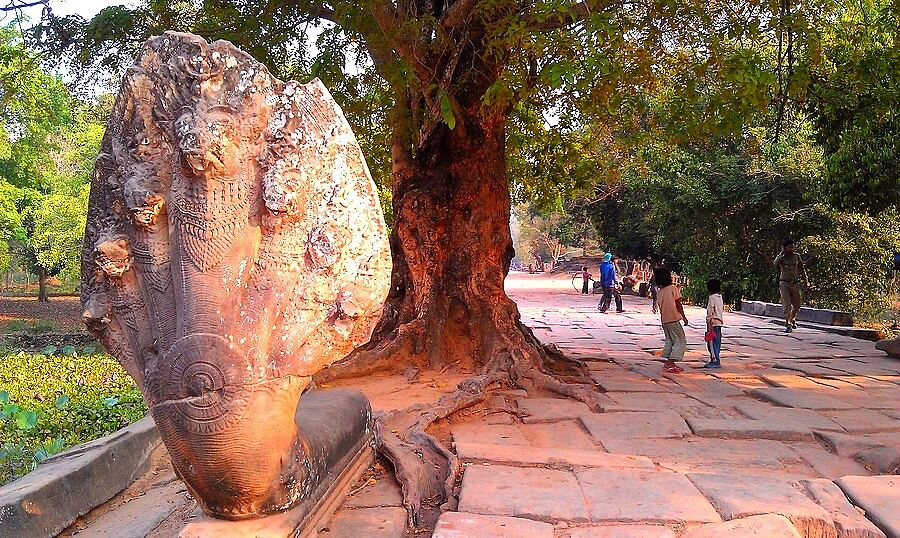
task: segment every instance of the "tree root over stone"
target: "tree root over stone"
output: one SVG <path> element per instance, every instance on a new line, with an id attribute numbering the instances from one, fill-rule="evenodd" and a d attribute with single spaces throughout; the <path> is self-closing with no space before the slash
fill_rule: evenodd
<path id="1" fill-rule="evenodd" d="M 441 512 L 451 508 L 455 485 L 460 475 L 461 467 L 457 456 L 426 430 L 434 423 L 486 400 L 502 387 L 547 391 L 584 402 L 593 411 L 602 411 L 601 400 L 584 362 L 567 356 L 555 347 L 542 345 L 530 329 L 517 320 L 512 326 L 516 329 L 497 338 L 488 358 L 477 374 L 460 383 L 454 392 L 444 395 L 436 403 L 419 404 L 381 414 L 376 417 L 376 441 L 378 449 L 392 464 L 401 487 L 410 528 L 418 528 L 433 523 L 425 513 L 439 506 Z M 317 375 L 315 380 L 319 383 L 368 375 L 381 371 L 396 371 L 404 366 L 422 367 L 414 360 L 416 353 L 405 351 L 423 328 L 409 323 L 391 340 L 373 349 L 361 349 Z"/>

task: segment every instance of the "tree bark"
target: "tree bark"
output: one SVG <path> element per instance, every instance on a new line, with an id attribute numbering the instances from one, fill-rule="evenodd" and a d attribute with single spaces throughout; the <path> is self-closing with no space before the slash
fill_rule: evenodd
<path id="1" fill-rule="evenodd" d="M 581 400 L 599 412 L 600 405 L 584 364 L 543 345 L 521 321 L 517 306 L 505 293 L 504 280 L 514 253 L 509 225 L 510 195 L 506 176 L 504 118 L 493 120 L 470 114 L 452 130 L 441 125 L 428 144 L 414 155 L 394 148 L 394 221 L 391 239 L 394 265 L 392 287 L 381 319 L 369 343 L 317 375 L 317 381 L 359 376 L 381 370 L 405 371 L 412 380 L 422 370 L 442 371 L 449 368 L 474 375 L 438 402 L 378 416 L 377 437 L 380 449 L 391 462 L 403 490 L 410 526 L 428 526 L 447 505 L 460 470 L 457 457 L 426 431 L 431 423 L 484 400 L 496 386 L 539 388 Z"/>
<path id="2" fill-rule="evenodd" d="M 48 272 L 42 266 L 39 270 L 39 285 L 38 302 L 49 302 L 48 285 Z"/>

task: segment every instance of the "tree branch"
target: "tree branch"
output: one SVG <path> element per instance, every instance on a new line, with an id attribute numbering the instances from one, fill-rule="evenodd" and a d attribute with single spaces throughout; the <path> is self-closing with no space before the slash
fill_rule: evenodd
<path id="1" fill-rule="evenodd" d="M 445 29 L 449 29 L 464 25 L 467 21 L 470 14 L 477 4 L 479 0 L 459 0 L 448 7 L 444 13 L 442 25 Z"/>
<path id="2" fill-rule="evenodd" d="M 426 82 L 431 78 L 431 72 L 426 66 L 424 55 L 419 44 L 412 40 L 405 38 L 401 35 L 402 27 L 405 21 L 402 21 L 391 3 L 387 0 L 369 0 L 369 10 L 380 30 L 392 41 L 394 49 L 400 57 L 409 63 L 420 80 Z"/>

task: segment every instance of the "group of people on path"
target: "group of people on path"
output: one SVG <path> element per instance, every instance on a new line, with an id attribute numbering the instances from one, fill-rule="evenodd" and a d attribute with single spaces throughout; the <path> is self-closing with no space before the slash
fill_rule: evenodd
<path id="1" fill-rule="evenodd" d="M 687 346 L 687 341 L 683 326 L 689 326 L 689 321 L 684 310 L 679 286 L 674 284 L 671 271 L 665 267 L 655 267 L 649 283 L 653 314 L 659 313 L 665 340 L 662 356 L 664 360 L 663 368 L 668 373 L 684 372 L 675 362 L 683 359 Z M 786 239 L 773 263 L 779 272 L 779 287 L 785 319 L 785 332 L 792 332 L 796 327 L 796 319 L 801 304 L 800 285 L 801 279 L 805 286 L 810 286 L 802 259 L 795 251 L 794 240 Z M 715 278 L 706 281 L 709 295 L 707 303 L 705 340 L 710 358 L 703 368 L 721 368 L 720 359 L 724 321 L 724 303 L 721 292 L 722 282 Z M 614 297 L 618 313 L 624 312 L 612 253 L 606 253 L 600 266 L 600 282 L 603 292 L 598 308 L 604 314 L 608 311 Z M 583 267 L 581 274 L 583 281 L 582 294 L 589 294 L 590 274 L 587 267 Z"/>

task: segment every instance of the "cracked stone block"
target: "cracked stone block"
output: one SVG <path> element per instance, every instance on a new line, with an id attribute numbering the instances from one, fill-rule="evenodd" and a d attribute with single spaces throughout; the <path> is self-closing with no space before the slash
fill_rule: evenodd
<path id="1" fill-rule="evenodd" d="M 827 510 L 817 504 L 804 493 L 802 486 L 789 479 L 778 477 L 759 475 L 726 475 L 695 473 L 689 473 L 688 477 L 711 502 L 727 521 L 759 514 L 780 514 L 788 518 L 803 536 L 810 536 L 826 538 L 837 538 L 837 533 L 833 519 Z"/>
<path id="2" fill-rule="evenodd" d="M 788 407 L 821 410 L 834 410 L 853 409 L 854 406 L 837 398 L 827 394 L 810 390 L 774 387 L 772 388 L 763 388 L 751 390 L 751 394 L 777 404 Z M 832 390 L 823 388 L 823 390 Z"/>
<path id="3" fill-rule="evenodd" d="M 525 398 L 517 400 L 518 408 L 528 414 L 522 421 L 527 423 L 534 422 L 546 422 L 572 419 L 576 419 L 582 415 L 591 413 L 590 409 L 582 402 L 569 399 L 543 398 Z"/>
<path id="4" fill-rule="evenodd" d="M 900 476 L 892 475 L 866 477 L 854 476 L 842 477 L 835 482 L 853 503 L 865 511 L 867 518 L 871 521 L 888 536 L 893 537 L 900 536 Z"/>
<path id="5" fill-rule="evenodd" d="M 323 538 L 340 538 L 354 536 L 364 536 L 368 538 L 402 538 L 406 536 L 406 521 L 407 513 L 405 509 L 397 507 L 387 507 L 385 508 L 374 508 L 342 509 L 334 517 L 326 530 L 317 535 Z"/>
<path id="6" fill-rule="evenodd" d="M 658 525 L 609 525 L 571 528 L 566 530 L 561 533 L 560 538 L 675 538 L 676 534 L 673 530 L 667 527 Z"/>
<path id="7" fill-rule="evenodd" d="M 885 538 L 885 534 L 871 522 L 865 518 L 863 514 L 847 500 L 847 498 L 838 486 L 830 480 L 822 479 L 809 479 L 800 481 L 808 497 L 827 510 L 831 515 L 838 533 L 838 538 Z"/>
<path id="8" fill-rule="evenodd" d="M 553 526 L 547 523 L 527 519 L 502 516 L 490 516 L 459 512 L 444 512 L 440 517 L 434 530 L 433 538 L 467 538 L 475 536 L 489 536 L 493 538 L 554 538 Z"/>
<path id="9" fill-rule="evenodd" d="M 463 477 L 458 510 L 464 512 L 492 515 L 501 515 L 543 520 L 588 521 L 589 513 L 578 482 L 572 472 L 538 468 L 522 468 L 493 465 L 488 466 L 472 465 L 467 468 Z"/>
<path id="10" fill-rule="evenodd" d="M 654 464 L 650 459 L 640 456 L 607 453 L 595 448 L 589 450 L 539 447 L 528 447 L 469 442 L 461 442 L 455 444 L 457 454 L 459 458 L 465 461 L 488 462 L 504 464 L 545 465 L 547 466 L 567 468 L 574 467 L 622 467 L 654 469 Z"/>
<path id="11" fill-rule="evenodd" d="M 653 438 L 679 438 L 690 434 L 690 430 L 682 417 L 673 411 L 664 411 L 660 412 L 629 412 L 594 414 L 581 416 L 581 420 L 591 435 L 601 443 L 614 439 Z"/>
<path id="12" fill-rule="evenodd" d="M 691 528 L 685 531 L 680 538 L 747 538 L 768 537 L 791 538 L 801 538 L 801 535 L 788 518 L 778 514 L 764 514 L 718 523 L 713 523 Z"/>
<path id="13" fill-rule="evenodd" d="M 590 518 L 592 522 L 622 521 L 672 523 L 721 521 L 720 516 L 709 502 L 685 476 L 679 473 L 651 470 L 621 469 L 599 469 L 577 470 L 576 475 L 591 508 Z"/>

